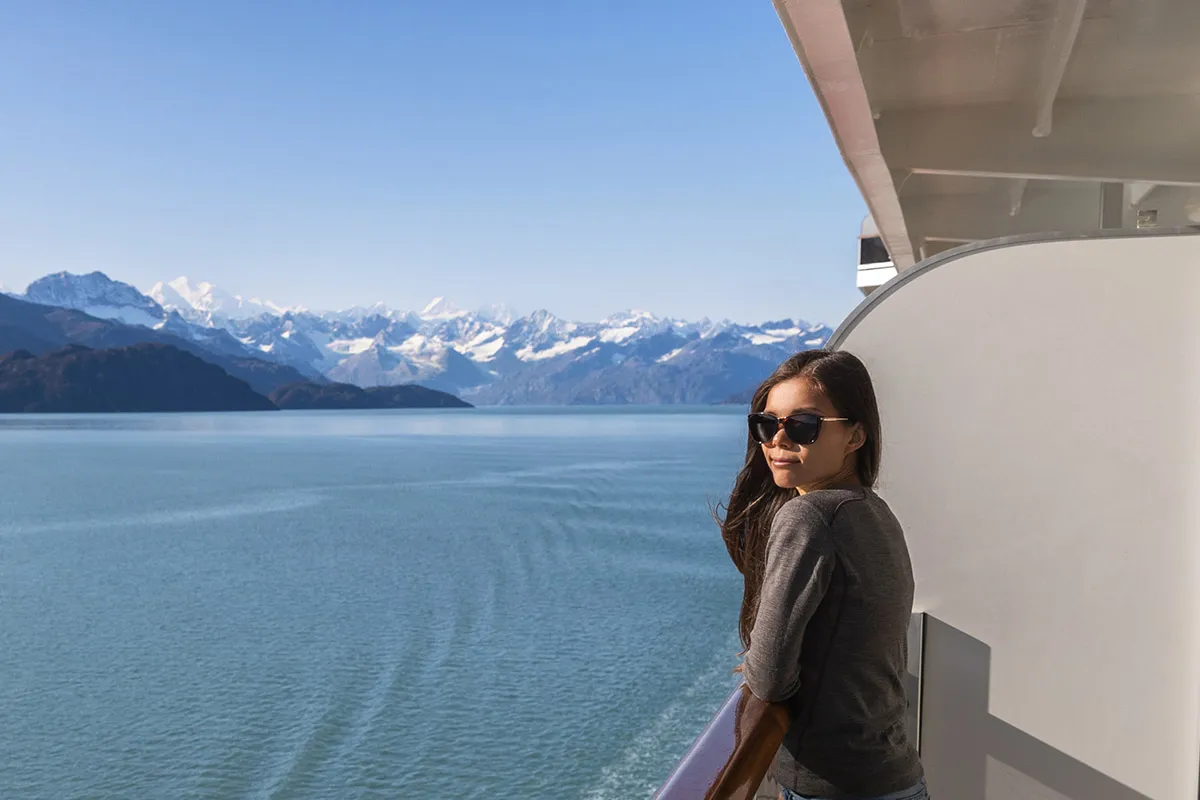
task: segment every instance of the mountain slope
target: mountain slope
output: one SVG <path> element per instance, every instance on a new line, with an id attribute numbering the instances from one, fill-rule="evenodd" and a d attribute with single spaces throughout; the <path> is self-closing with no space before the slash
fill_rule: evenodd
<path id="1" fill-rule="evenodd" d="M 266 398 L 254 392 L 245 382 L 230 376 L 221 369 L 177 348 L 159 344 L 140 344 L 129 347 L 99 350 L 73 345 L 38 356 L 22 349 L 0 358 L 0 413 L 54 413 L 274 410 L 275 406 Z"/>
<path id="2" fill-rule="evenodd" d="M 381 341 L 375 341 L 365 350 L 350 356 L 325 373 L 334 381 L 346 382 L 366 387 L 416 383 L 432 388 L 452 393 L 464 387 L 476 386 L 487 381 L 487 377 L 475 363 L 448 344 L 419 335 L 408 337 L 401 345 L 388 345 Z"/>

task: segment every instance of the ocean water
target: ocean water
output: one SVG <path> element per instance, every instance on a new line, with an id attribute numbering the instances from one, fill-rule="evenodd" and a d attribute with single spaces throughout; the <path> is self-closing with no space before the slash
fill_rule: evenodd
<path id="1" fill-rule="evenodd" d="M 740 578 L 727 557 L 708 507 L 727 494 L 745 446 L 743 417 L 731 409 L 481 409 L 456 411 L 0 417 L 0 798 L 635 798 L 649 796 L 735 684 Z"/>

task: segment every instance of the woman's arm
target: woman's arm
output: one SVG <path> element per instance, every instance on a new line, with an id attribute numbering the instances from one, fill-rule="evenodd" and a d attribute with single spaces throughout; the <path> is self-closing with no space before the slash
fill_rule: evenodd
<path id="1" fill-rule="evenodd" d="M 749 648 L 743 661 L 743 673 L 750 692 L 766 702 L 781 702 L 794 696 L 799 689 L 801 644 L 808 624 L 828 588 L 835 561 L 835 556 L 830 530 L 818 512 L 802 501 L 791 501 L 781 508 L 773 522 L 768 542 L 764 579 Z"/>

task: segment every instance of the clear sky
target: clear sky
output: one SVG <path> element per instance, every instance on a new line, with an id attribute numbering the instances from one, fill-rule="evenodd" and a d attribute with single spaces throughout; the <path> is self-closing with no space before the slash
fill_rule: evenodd
<path id="1" fill-rule="evenodd" d="M 770 0 L 538 0 L 465 3 L 442 0 L 72 0 L 5 0 L 0 5 L 0 282 L 17 289 L 47 272 L 100 270 L 142 288 L 181 275 L 280 303 L 332 308 L 383 301 L 397 308 L 419 308 L 434 295 L 445 295 L 466 308 L 501 301 L 524 313 L 543 307 L 568 318 L 593 320 L 627 307 L 678 317 L 763 321 L 792 315 L 834 324 L 855 306 L 855 241 L 864 210 Z"/>

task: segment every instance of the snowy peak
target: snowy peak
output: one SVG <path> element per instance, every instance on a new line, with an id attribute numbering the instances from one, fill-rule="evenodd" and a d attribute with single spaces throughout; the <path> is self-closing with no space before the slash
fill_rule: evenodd
<path id="1" fill-rule="evenodd" d="M 158 282 L 146 293 L 166 310 L 175 311 L 182 308 L 192 309 L 190 302 L 170 284 Z"/>
<path id="2" fill-rule="evenodd" d="M 423 310 L 419 313 L 420 318 L 427 320 L 442 320 L 451 319 L 463 316 L 467 313 L 457 306 L 443 297 L 436 297 L 427 304 Z"/>
<path id="3" fill-rule="evenodd" d="M 194 283 L 185 275 L 167 282 L 159 282 L 147 293 L 165 309 L 178 311 L 189 320 L 211 325 L 216 324 L 216 318 L 247 320 L 264 314 L 280 315 L 290 310 L 272 303 L 255 298 L 246 299 L 223 290 L 209 282 L 203 281 Z"/>
<path id="4" fill-rule="evenodd" d="M 210 310 L 212 306 L 219 305 L 221 299 L 219 290 L 210 283 L 200 282 L 194 286 L 185 275 L 165 283 L 159 282 L 150 290 L 149 295 L 157 300 L 165 307 L 179 307 L 184 306 L 197 310 Z"/>
<path id="5" fill-rule="evenodd" d="M 360 321 L 365 318 L 379 316 L 377 317 L 391 318 L 394 313 L 384 302 L 378 302 L 370 306 L 363 306 L 357 305 L 343 310 L 320 312 L 318 316 L 331 321 L 346 322 Z"/>
<path id="6" fill-rule="evenodd" d="M 518 314 L 511 308 L 507 304 L 500 304 L 490 304 L 477 310 L 476 316 L 486 321 L 494 323 L 501 326 L 508 326 L 518 318 Z"/>
<path id="7" fill-rule="evenodd" d="M 655 335 L 677 327 L 671 320 L 659 318 L 648 312 L 636 310 L 629 310 L 614 314 L 601 321 L 599 337 L 601 341 L 609 343 L 620 343 Z"/>
<path id="8" fill-rule="evenodd" d="M 744 339 L 754 345 L 770 345 L 819 346 L 829 334 L 822 326 L 814 326 L 803 320 L 784 319 L 764 323 L 758 326 L 744 327 L 741 332 Z"/>
<path id="9" fill-rule="evenodd" d="M 26 297 L 32 302 L 63 307 L 78 308 L 82 306 L 108 305 L 113 306 L 133 306 L 149 311 L 161 311 L 159 305 L 130 285 L 110 278 L 102 272 L 97 271 L 80 275 L 64 271 L 46 276 L 30 284 L 26 291 Z"/>
<path id="10" fill-rule="evenodd" d="M 539 309 L 528 316 L 525 320 L 529 329 L 541 333 L 548 333 L 560 328 L 564 325 L 563 321 L 552 313 L 545 309 Z"/>
<path id="11" fill-rule="evenodd" d="M 653 324 L 659 321 L 655 315 L 649 312 L 638 310 L 626 310 L 613 314 L 601 321 L 603 325 L 615 326 L 649 324 Z"/>
<path id="12" fill-rule="evenodd" d="M 737 327 L 731 320 L 722 320 L 716 322 L 708 321 L 700 328 L 700 334 L 702 339 L 710 339 L 715 337 Z"/>
<path id="13" fill-rule="evenodd" d="M 61 272 L 46 276 L 30 284 L 26 290 L 25 299 L 39 304 L 78 310 L 95 317 L 116 320 L 130 324 L 151 327 L 161 324 L 166 316 L 164 308 L 129 284 L 113 280 L 104 273 L 97 271 L 83 275 Z"/>

